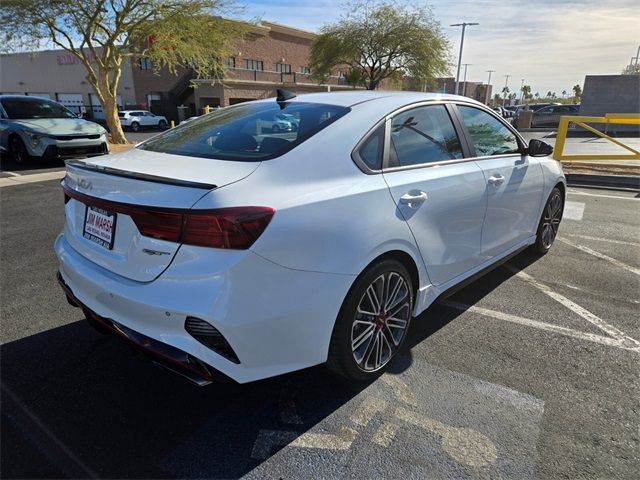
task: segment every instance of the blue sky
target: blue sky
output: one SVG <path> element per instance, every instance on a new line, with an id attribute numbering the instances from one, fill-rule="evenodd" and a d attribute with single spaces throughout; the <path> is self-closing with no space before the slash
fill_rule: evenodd
<path id="1" fill-rule="evenodd" d="M 487 81 L 487 69 L 497 70 L 492 75 L 492 84 L 502 87 L 505 81 L 504 75 L 510 74 L 509 85 L 511 91 L 519 90 L 522 77 L 534 92 L 554 91 L 560 96 L 563 90 L 570 92 L 573 85 L 583 83 L 585 74 L 617 74 L 628 64 L 640 44 L 640 1 L 635 0 L 433 0 L 427 3 L 397 0 L 397 3 L 408 3 L 412 5 L 431 5 L 436 18 L 441 24 L 444 32 L 451 41 L 453 59 L 457 61 L 461 28 L 449 27 L 450 23 L 479 22 L 479 26 L 469 27 L 465 36 L 463 63 L 469 63 L 467 77 L 469 81 Z M 344 1 L 326 0 L 263 0 L 237 1 L 245 6 L 242 16 L 246 18 L 258 18 L 313 31 L 339 18 Z M 450 71 L 455 76 L 455 65 Z"/>

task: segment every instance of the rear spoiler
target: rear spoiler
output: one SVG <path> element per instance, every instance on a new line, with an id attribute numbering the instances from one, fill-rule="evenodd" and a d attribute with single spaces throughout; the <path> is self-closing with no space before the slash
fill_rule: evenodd
<path id="1" fill-rule="evenodd" d="M 217 185 L 170 178 L 135 172 L 89 163 L 75 159 L 65 161 L 65 165 L 85 170 L 94 171 L 120 177 L 131 178 L 157 183 L 195 188 L 206 190 L 211 190 L 217 188 Z"/>

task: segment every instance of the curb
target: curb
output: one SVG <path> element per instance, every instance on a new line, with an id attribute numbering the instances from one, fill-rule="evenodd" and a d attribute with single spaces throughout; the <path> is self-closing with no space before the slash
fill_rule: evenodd
<path id="1" fill-rule="evenodd" d="M 640 192 L 640 176 L 624 175 L 601 175 L 589 174 L 569 173 L 571 174 L 566 174 L 567 184 L 572 187 L 597 187 L 624 190 Z"/>

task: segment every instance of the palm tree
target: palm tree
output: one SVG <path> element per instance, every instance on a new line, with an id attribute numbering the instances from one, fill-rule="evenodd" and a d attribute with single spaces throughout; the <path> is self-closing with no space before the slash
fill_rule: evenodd
<path id="1" fill-rule="evenodd" d="M 536 100 L 539 100 L 540 96 L 539 92 L 536 92 L 534 96 L 535 96 Z"/>
<path id="2" fill-rule="evenodd" d="M 506 102 L 507 95 L 508 95 L 510 91 L 508 86 L 504 86 L 502 90 L 503 98 L 503 106 L 505 106 Z"/>
<path id="3" fill-rule="evenodd" d="M 566 90 L 563 90 L 562 93 L 562 98 L 565 98 L 567 94 Z"/>
<path id="4" fill-rule="evenodd" d="M 572 89 L 574 93 L 574 101 L 576 102 L 580 100 L 581 98 L 582 90 L 580 85 L 579 84 L 575 84 Z"/>
<path id="5" fill-rule="evenodd" d="M 526 99 L 530 98 L 531 94 L 531 86 L 528 85 L 524 85 L 521 89 L 522 95 L 522 99 Z"/>
<path id="6" fill-rule="evenodd" d="M 552 98 L 552 92 L 550 91 L 548 91 L 545 98 L 549 99 Z"/>

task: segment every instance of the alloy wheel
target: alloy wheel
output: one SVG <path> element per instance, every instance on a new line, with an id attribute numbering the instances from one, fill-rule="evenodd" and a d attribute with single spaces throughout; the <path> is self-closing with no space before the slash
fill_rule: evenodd
<path id="1" fill-rule="evenodd" d="M 560 222 L 562 217 L 563 205 L 562 198 L 560 192 L 556 191 L 549 200 L 545 208 L 541 232 L 541 238 L 542 244 L 546 249 L 550 248 L 554 241 L 557 234 Z"/>
<path id="2" fill-rule="evenodd" d="M 10 146 L 10 150 L 13 157 L 14 162 L 17 164 L 21 164 L 25 162 L 26 157 L 25 148 L 22 143 L 20 139 L 16 138 L 12 138 Z"/>
<path id="3" fill-rule="evenodd" d="M 367 372 L 373 372 L 382 368 L 386 365 L 398 350 L 406 333 L 411 316 L 412 308 L 412 296 L 407 281 L 397 272 L 392 271 L 381 274 L 367 287 L 357 307 L 351 330 L 351 345 L 353 357 L 360 369 Z"/>

